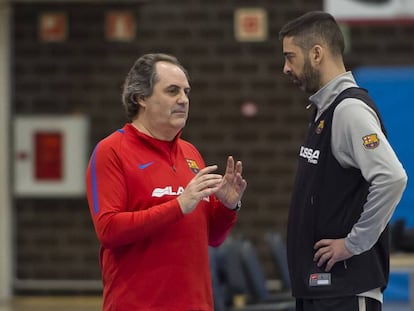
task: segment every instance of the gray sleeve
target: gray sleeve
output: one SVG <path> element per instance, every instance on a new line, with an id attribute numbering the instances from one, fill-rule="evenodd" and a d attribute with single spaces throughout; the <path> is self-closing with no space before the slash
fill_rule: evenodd
<path id="1" fill-rule="evenodd" d="M 343 101 L 347 104 L 340 104 L 335 110 L 332 123 L 332 151 L 334 156 L 343 167 L 347 168 L 352 167 L 360 169 L 364 178 L 370 183 L 368 196 L 359 219 L 345 239 L 345 244 L 352 254 L 356 255 L 368 250 L 375 244 L 391 217 L 397 205 L 401 198 L 407 182 L 407 176 L 405 171 L 385 136 L 382 132 L 378 118 L 374 111 L 359 99 L 348 98 Z M 370 146 L 364 143 L 364 138 L 368 140 L 369 136 L 374 143 Z M 379 142 L 377 146 L 376 139 Z"/>

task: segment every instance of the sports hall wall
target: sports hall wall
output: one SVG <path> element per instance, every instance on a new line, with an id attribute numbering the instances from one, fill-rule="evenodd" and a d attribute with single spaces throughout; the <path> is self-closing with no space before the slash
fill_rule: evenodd
<path id="1" fill-rule="evenodd" d="M 309 10 L 322 10 L 322 0 L 154 0 L 150 1 L 105 1 L 97 2 L 17 1 L 13 3 L 12 32 L 12 115 L 31 115 L 50 114 L 61 115 L 84 114 L 90 120 L 89 153 L 98 141 L 123 125 L 126 120 L 122 111 L 120 93 L 124 77 L 137 57 L 147 52 L 164 52 L 176 55 L 189 71 L 192 84 L 190 118 L 183 135 L 198 147 L 209 164 L 217 163 L 223 171 L 226 156 L 230 154 L 242 160 L 249 185 L 234 233 L 248 237 L 255 243 L 267 268 L 271 271 L 263 237 L 265 231 L 276 230 L 285 234 L 288 207 L 296 165 L 296 154 L 306 129 L 309 116 L 305 108 L 307 96 L 298 90 L 282 75 L 283 57 L 277 35 L 280 27 L 290 19 Z M 16 292 L 30 291 L 29 280 L 99 280 L 98 247 L 85 198 L 27 198 L 13 197 Z M 413 66 L 414 62 L 414 24 L 389 24 L 385 25 L 350 25 L 348 31 L 352 43 L 345 59 L 349 69 L 365 66 Z M 252 6 L 264 8 L 267 12 L 269 37 L 265 42 L 239 42 L 234 38 L 233 17 L 235 8 Z M 137 24 L 134 42 L 108 42 L 103 35 L 104 14 L 109 10 L 128 10 L 133 12 Z M 65 42 L 43 43 L 39 41 L 37 29 L 39 14 L 46 11 L 63 11 L 67 14 L 69 29 Z M 257 103 L 258 113 L 252 117 L 244 117 L 240 111 L 242 103 L 251 101 Z M 54 291 L 46 287 L 42 291 Z"/>

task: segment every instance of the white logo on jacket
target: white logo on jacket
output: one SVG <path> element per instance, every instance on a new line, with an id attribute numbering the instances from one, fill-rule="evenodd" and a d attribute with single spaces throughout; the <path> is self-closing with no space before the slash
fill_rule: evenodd
<path id="1" fill-rule="evenodd" d="M 301 146 L 300 153 L 300 157 L 302 157 L 308 160 L 309 163 L 316 164 L 318 163 L 319 156 L 320 154 L 320 150 L 313 150 L 312 148 L 308 148 L 303 146 Z"/>
<path id="2" fill-rule="evenodd" d="M 180 186 L 178 187 L 176 191 L 174 191 L 172 186 L 167 186 L 164 188 L 155 188 L 152 193 L 152 197 L 157 197 L 159 198 L 168 195 L 175 196 L 173 195 L 177 196 L 183 193 L 184 191 L 184 187 Z M 205 197 L 201 199 L 208 202 L 210 201 L 210 198 L 209 197 Z"/>
<path id="3" fill-rule="evenodd" d="M 173 191 L 173 187 L 172 186 L 168 186 L 164 188 L 155 188 L 152 193 L 152 197 L 162 197 L 166 195 L 179 195 L 184 192 L 184 187 L 180 186 L 178 187 L 177 191 Z"/>

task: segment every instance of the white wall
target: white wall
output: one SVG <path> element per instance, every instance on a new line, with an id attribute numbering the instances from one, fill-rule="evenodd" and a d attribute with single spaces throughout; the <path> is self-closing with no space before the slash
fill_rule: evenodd
<path id="1" fill-rule="evenodd" d="M 5 300 L 10 298 L 12 294 L 12 280 L 13 270 L 12 259 L 13 257 L 11 243 L 11 226 L 12 222 L 11 213 L 10 161 L 9 157 L 10 147 L 10 70 L 10 27 L 11 9 L 9 0 L 0 0 L 0 301 Z"/>

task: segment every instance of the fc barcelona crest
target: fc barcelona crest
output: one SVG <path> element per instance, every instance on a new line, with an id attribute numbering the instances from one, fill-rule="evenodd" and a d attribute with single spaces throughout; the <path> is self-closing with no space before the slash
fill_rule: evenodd
<path id="1" fill-rule="evenodd" d="M 315 131 L 317 133 L 315 134 L 320 134 L 322 131 L 324 127 L 324 120 L 321 120 L 318 125 Z"/>
<path id="2" fill-rule="evenodd" d="M 367 135 L 362 138 L 364 147 L 367 149 L 374 149 L 378 146 L 380 142 L 378 137 L 377 134 L 369 134 L 371 135 Z"/>
<path id="3" fill-rule="evenodd" d="M 194 173 L 195 174 L 197 174 L 200 170 L 200 169 L 196 161 L 195 160 L 187 159 L 186 160 L 189 167 Z"/>

